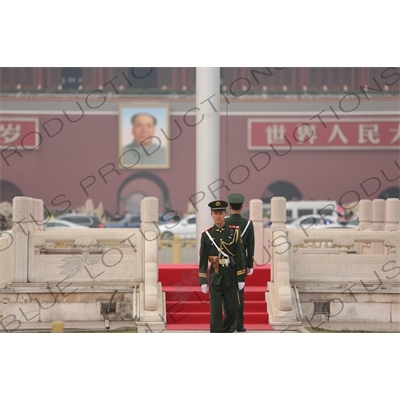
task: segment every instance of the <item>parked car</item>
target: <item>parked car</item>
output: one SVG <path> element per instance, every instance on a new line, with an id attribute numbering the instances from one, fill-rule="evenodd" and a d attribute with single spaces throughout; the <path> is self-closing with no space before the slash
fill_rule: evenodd
<path id="1" fill-rule="evenodd" d="M 62 229 L 73 228 L 82 229 L 80 228 L 89 229 L 89 227 L 84 225 L 80 225 L 69 221 L 68 220 L 56 219 L 52 219 L 44 223 L 44 230 Z"/>
<path id="2" fill-rule="evenodd" d="M 332 200 L 322 200 L 314 201 L 316 200 L 309 201 L 298 200 L 294 201 L 286 201 L 286 209 L 287 223 L 294 221 L 296 219 L 311 215 L 319 215 L 328 216 L 336 221 L 338 217 L 336 211 L 338 206 L 336 201 Z M 267 215 L 271 215 L 271 204 L 266 202 L 263 206 L 263 210 Z"/>
<path id="3" fill-rule="evenodd" d="M 107 223 L 105 225 L 106 228 L 140 228 L 141 224 L 141 214 L 135 214 L 133 215 L 128 215 L 119 221 Z M 176 223 L 180 221 L 180 217 L 174 211 L 170 211 L 165 213 L 159 213 L 159 218 L 158 225 L 168 224 L 167 223 L 175 225 Z"/>
<path id="4" fill-rule="evenodd" d="M 335 223 L 331 223 L 329 224 L 325 224 L 317 225 L 313 228 L 318 229 L 358 229 L 358 226 L 350 224 L 351 225 L 345 224 Z"/>
<path id="5" fill-rule="evenodd" d="M 78 229 L 89 229 L 89 227 L 87 226 L 76 224 L 72 222 L 66 220 L 58 219 L 49 219 L 51 220 L 44 222 L 43 227 L 45 231 L 59 229 L 67 229 L 71 228 Z M 10 235 L 12 235 L 12 229 L 11 229 L 0 232 L 2 233 L 4 232 Z"/>
<path id="6" fill-rule="evenodd" d="M 136 214 L 134 215 L 128 215 L 123 218 L 119 221 L 109 222 L 105 224 L 105 228 L 139 228 L 141 223 L 140 216 L 140 214 Z"/>
<path id="7" fill-rule="evenodd" d="M 74 223 L 92 228 L 104 228 L 104 224 L 102 222 L 96 215 L 84 213 L 70 213 L 66 214 L 63 214 L 57 217 L 59 219 L 69 221 Z"/>
<path id="8" fill-rule="evenodd" d="M 297 228 L 301 228 L 305 230 L 313 228 L 317 228 L 318 226 L 334 224 L 338 224 L 337 223 L 336 219 L 326 216 L 322 217 L 321 215 L 316 214 L 312 214 L 310 215 L 306 215 L 294 220 L 294 221 L 288 224 L 287 223 L 287 228 L 290 229 Z"/>
<path id="9" fill-rule="evenodd" d="M 263 223 L 263 227 L 271 227 L 272 223 L 273 222 L 269 219 L 265 219 Z M 293 222 L 294 220 L 294 218 L 288 218 L 287 216 L 286 223 L 287 224 L 289 224 Z"/>
<path id="10" fill-rule="evenodd" d="M 196 214 L 191 214 L 179 220 L 181 222 L 170 221 L 165 224 L 159 226 L 160 232 L 160 236 L 162 240 L 172 240 L 174 235 L 178 235 L 182 239 L 196 239 Z"/>
<path id="11" fill-rule="evenodd" d="M 353 226 L 358 227 L 359 223 L 359 219 L 358 216 L 352 218 L 346 222 L 346 226 Z"/>

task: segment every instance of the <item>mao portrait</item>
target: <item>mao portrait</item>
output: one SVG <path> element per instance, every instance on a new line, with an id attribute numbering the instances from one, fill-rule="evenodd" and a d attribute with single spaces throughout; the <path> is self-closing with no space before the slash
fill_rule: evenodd
<path id="1" fill-rule="evenodd" d="M 119 114 L 119 167 L 125 169 L 165 169 L 169 168 L 169 142 L 166 137 L 169 137 L 169 110 L 167 105 L 153 105 L 127 104 L 125 105 L 120 105 Z"/>

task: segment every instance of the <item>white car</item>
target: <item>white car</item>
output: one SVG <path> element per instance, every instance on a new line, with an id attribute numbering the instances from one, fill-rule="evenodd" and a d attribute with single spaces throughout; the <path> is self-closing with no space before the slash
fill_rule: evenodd
<path id="1" fill-rule="evenodd" d="M 80 229 L 90 229 L 90 228 L 86 226 L 80 225 L 64 220 L 54 219 L 48 220 L 50 221 L 45 222 L 43 226 L 46 231 L 48 230 L 61 229 L 75 228 Z M 12 235 L 12 229 L 7 230 L 3 231 L 0 234 L 5 233 L 9 235 Z"/>
<path id="2" fill-rule="evenodd" d="M 315 228 L 322 226 L 328 226 L 332 224 L 337 224 L 337 220 L 329 216 L 322 216 L 318 214 L 311 214 L 309 215 L 305 215 L 293 221 L 287 225 L 287 229 L 292 229 L 299 228 L 305 230 Z"/>
<path id="3" fill-rule="evenodd" d="M 179 220 L 181 222 L 171 222 L 163 225 L 159 225 L 160 233 L 160 238 L 163 240 L 172 240 L 174 235 L 178 235 L 182 239 L 196 239 L 196 214 L 191 214 Z"/>
<path id="4" fill-rule="evenodd" d="M 73 228 L 82 229 L 90 229 L 90 227 L 82 225 L 77 224 L 66 220 L 56 219 L 50 219 L 50 220 L 44 223 L 44 230 L 48 230 L 61 229 Z"/>
<path id="5" fill-rule="evenodd" d="M 325 225 L 325 224 L 315 226 L 314 228 L 317 229 L 358 229 L 358 226 L 354 225 L 345 225 L 338 223 L 331 223 L 333 224 L 329 224 Z"/>

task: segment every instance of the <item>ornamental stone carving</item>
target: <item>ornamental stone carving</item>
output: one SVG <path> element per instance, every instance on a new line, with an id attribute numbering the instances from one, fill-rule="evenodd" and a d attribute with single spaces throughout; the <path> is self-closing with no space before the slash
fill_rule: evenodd
<path id="1" fill-rule="evenodd" d="M 286 220 L 286 199 L 283 197 L 273 197 L 271 200 L 271 219 L 272 223 L 280 222 L 285 224 Z"/>
<path id="2" fill-rule="evenodd" d="M 158 223 L 158 198 L 154 197 L 147 197 L 141 201 L 141 221 L 144 222 L 154 222 Z"/>
<path id="3" fill-rule="evenodd" d="M 396 249 L 396 242 L 394 238 L 389 238 L 391 239 L 386 239 L 384 242 L 384 246 L 389 248 L 389 252 L 392 254 L 394 254 Z"/>
<path id="4" fill-rule="evenodd" d="M 372 200 L 372 222 L 385 222 L 385 200 L 381 199 L 376 199 Z"/>
<path id="5" fill-rule="evenodd" d="M 81 247 L 83 252 L 87 252 L 91 249 L 90 248 L 97 245 L 97 241 L 96 240 L 92 238 L 85 237 L 83 238 L 78 238 L 74 241 L 74 245 L 78 247 Z"/>
<path id="6" fill-rule="evenodd" d="M 345 252 L 349 249 L 355 245 L 355 242 L 351 237 L 345 236 L 335 239 L 334 238 L 333 245 L 335 247 L 339 247 L 339 251 L 341 252 Z"/>
<path id="7" fill-rule="evenodd" d="M 262 222 L 263 218 L 262 213 L 263 212 L 262 207 L 262 200 L 258 199 L 253 199 L 249 201 L 250 215 L 250 219 L 253 221 L 258 221 Z"/>
<path id="8" fill-rule="evenodd" d="M 385 230 L 399 230 L 400 214 L 400 199 L 391 198 L 386 200 L 386 225 Z"/>
<path id="9" fill-rule="evenodd" d="M 384 245 L 387 247 L 395 247 L 396 245 L 396 240 L 395 242 L 394 238 L 389 238 L 391 239 L 387 239 L 384 241 Z"/>
<path id="10" fill-rule="evenodd" d="M 294 251 L 297 252 L 299 247 L 305 247 L 305 241 L 303 239 L 299 238 L 295 239 L 295 240 L 293 244 L 294 248 Z"/>
<path id="11" fill-rule="evenodd" d="M 35 253 L 35 255 L 40 254 L 41 249 L 46 246 L 47 242 L 43 239 L 38 239 L 34 241 Z"/>
<path id="12" fill-rule="evenodd" d="M 23 196 L 15 196 L 13 200 L 13 222 L 18 222 L 20 221 L 27 222 L 27 198 Z"/>
<path id="13" fill-rule="evenodd" d="M 364 199 L 359 201 L 359 219 L 360 223 L 363 222 L 367 222 L 371 223 L 372 219 L 372 204 L 371 200 L 366 200 Z"/>

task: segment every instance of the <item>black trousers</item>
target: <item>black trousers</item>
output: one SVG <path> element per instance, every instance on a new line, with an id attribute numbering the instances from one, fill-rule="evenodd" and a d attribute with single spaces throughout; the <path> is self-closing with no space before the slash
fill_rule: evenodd
<path id="1" fill-rule="evenodd" d="M 239 296 L 238 292 L 237 281 L 228 274 L 224 275 L 219 279 L 217 279 L 218 283 L 214 282 L 210 284 L 210 333 L 225 333 L 229 331 L 235 321 L 239 307 Z M 224 317 L 222 317 L 223 310 L 224 308 Z"/>
<path id="2" fill-rule="evenodd" d="M 239 303 L 238 312 L 235 321 L 232 327 L 233 328 L 238 331 L 243 331 L 244 325 L 244 287 L 243 289 L 238 291 L 239 295 L 240 305 Z"/>

